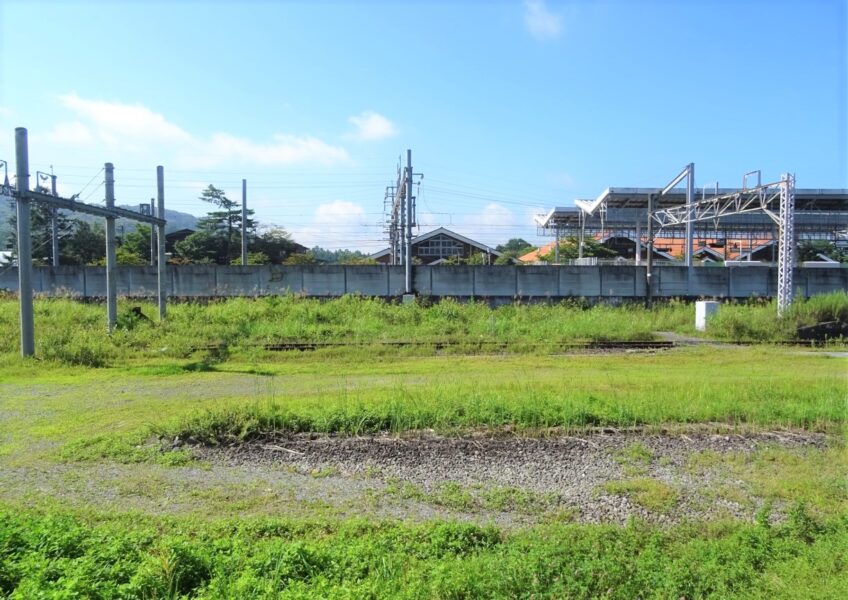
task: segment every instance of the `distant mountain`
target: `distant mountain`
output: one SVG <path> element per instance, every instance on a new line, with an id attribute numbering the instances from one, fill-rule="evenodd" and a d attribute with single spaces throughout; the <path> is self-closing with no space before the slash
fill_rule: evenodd
<path id="1" fill-rule="evenodd" d="M 191 214 L 172 210 L 165 208 L 166 233 L 183 229 L 196 229 L 198 218 Z M 0 197 L 0 248 L 5 248 L 11 232 L 9 221 L 13 213 L 12 202 L 6 197 Z M 62 213 L 78 220 L 93 223 L 98 222 L 103 224 L 103 219 L 92 215 L 67 211 L 62 211 Z M 116 230 L 120 232 L 122 226 L 124 232 L 133 231 L 138 223 L 134 221 L 125 219 L 117 219 L 116 224 Z M 130 206 L 124 205 L 120 207 L 128 210 L 137 211 L 138 206 Z"/>

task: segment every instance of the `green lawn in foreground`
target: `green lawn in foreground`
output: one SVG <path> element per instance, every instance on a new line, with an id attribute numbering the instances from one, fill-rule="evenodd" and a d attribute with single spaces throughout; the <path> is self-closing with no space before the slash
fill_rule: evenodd
<path id="1" fill-rule="evenodd" d="M 17 358 L 14 312 L 0 304 L 4 351 L 0 353 L 0 466 L 20 488 L 0 492 L 0 598 L 49 598 L 596 598 L 843 598 L 848 596 L 848 516 L 845 512 L 845 449 L 838 441 L 848 415 L 848 359 L 781 347 L 689 347 L 653 354 L 535 355 L 529 345 L 508 356 L 436 356 L 416 351 L 387 352 L 371 348 L 273 354 L 234 345 L 222 356 L 188 352 L 193 320 L 201 340 L 223 333 L 231 340 L 262 340 L 258 326 L 242 323 L 228 311 L 244 308 L 264 309 L 262 302 L 222 303 L 220 314 L 192 307 L 163 329 L 141 325 L 103 341 L 102 307 L 59 302 L 40 305 L 40 340 L 61 343 L 45 361 Z M 356 433 L 431 428 L 443 431 L 506 426 L 525 431 L 558 426 L 573 430 L 595 425 L 676 427 L 706 423 L 708 428 L 765 429 L 796 427 L 832 432 L 828 449 L 787 450 L 769 447 L 752 455 L 699 453 L 686 466 L 695 478 L 722 470 L 714 488 L 717 501 L 739 501 L 739 481 L 758 497 L 777 504 L 786 521 L 770 525 L 766 509 L 756 523 L 728 521 L 661 526 L 633 522 L 626 526 L 569 524 L 556 521 L 510 529 L 434 520 L 416 524 L 375 518 L 349 518 L 355 507 L 345 506 L 341 512 L 309 507 L 281 515 L 261 506 L 266 490 L 218 482 L 214 489 L 158 489 L 168 473 L 202 473 L 203 465 L 184 465 L 188 455 L 142 443 L 154 433 L 212 439 L 249 436 L 274 429 Z M 493 320 L 488 307 L 444 307 L 468 315 L 439 316 L 440 324 L 454 319 L 456 339 Z M 769 307 L 735 307 L 725 312 L 736 331 L 762 332 Z M 628 319 L 660 318 L 643 310 L 578 312 L 600 324 L 585 330 L 597 335 Z M 291 310 L 313 312 L 299 326 L 328 327 L 329 335 L 346 340 L 345 324 L 322 313 L 334 305 L 308 303 Z M 151 503 L 198 501 L 181 512 L 164 504 L 153 511 L 123 507 L 135 494 L 147 494 Z M 517 322 L 544 314 L 554 329 L 574 308 L 552 307 L 518 315 Z M 38 483 L 41 472 L 74 488 L 73 497 Z M 623 494 L 647 493 L 638 478 L 619 483 Z M 532 339 L 538 332 L 530 319 L 516 339 Z M 663 319 L 677 312 L 688 321 L 691 307 L 671 308 Z M 84 495 L 89 487 L 106 496 L 98 503 Z M 387 333 L 383 314 L 371 340 Z M 110 367 L 85 368 L 87 357 Z M 363 309 L 353 298 L 347 312 Z"/>
<path id="2" fill-rule="evenodd" d="M 251 435 L 263 430 L 311 431 L 357 433 L 433 428 L 440 430 L 507 425 L 523 429 L 553 427 L 578 428 L 601 425 L 624 426 L 714 422 L 728 426 L 795 427 L 834 431 L 846 421 L 847 359 L 774 347 L 691 347 L 656 353 L 542 356 L 426 356 L 370 357 L 362 352 L 285 353 L 263 363 L 225 362 L 197 372 L 195 363 L 164 359 L 105 369 L 72 368 L 7 358 L 0 388 L 0 410 L 4 414 L 1 454 L 27 456 L 55 453 L 70 443 L 79 457 L 88 452 L 115 455 L 117 442 L 135 445 L 152 430 L 169 435 L 191 435 L 201 439 Z"/>
<path id="3" fill-rule="evenodd" d="M 784 525 L 768 526 L 764 514 L 757 524 L 725 523 L 702 527 L 685 525 L 663 530 L 636 523 L 624 527 L 553 525 L 506 534 L 494 528 L 438 521 L 422 525 L 350 521 L 336 526 L 268 519 L 200 524 L 184 519 L 152 520 L 135 516 L 93 520 L 77 516 L 22 516 L 0 509 L 0 593 L 15 598 L 54 597 L 116 598 L 553 598 L 844 598 L 848 592 L 848 578 L 843 577 L 848 558 L 848 520 L 819 524 L 798 507 Z"/>

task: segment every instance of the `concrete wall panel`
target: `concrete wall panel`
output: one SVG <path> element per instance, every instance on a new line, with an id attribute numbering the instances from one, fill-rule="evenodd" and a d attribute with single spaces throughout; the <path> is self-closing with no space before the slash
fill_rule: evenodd
<path id="1" fill-rule="evenodd" d="M 587 269 L 585 267 L 567 266 L 557 267 L 559 279 L 559 294 L 563 296 L 572 297 L 593 297 L 601 295 L 601 281 L 600 272 L 597 268 Z"/>
<path id="2" fill-rule="evenodd" d="M 301 293 L 303 286 L 303 275 L 302 268 L 298 266 L 289 266 L 271 265 L 263 267 L 260 271 L 260 286 L 263 294 L 272 295 Z"/>
<path id="3" fill-rule="evenodd" d="M 772 270 L 767 267 L 757 266 L 746 266 L 744 267 L 727 267 L 730 279 L 730 288 L 732 297 L 739 298 L 757 297 L 768 296 L 770 287 L 770 271 Z"/>
<path id="4" fill-rule="evenodd" d="M 433 268 L 431 272 L 432 276 L 432 295 L 440 296 L 469 297 L 473 295 L 473 275 L 472 271 L 475 267 L 467 266 L 444 266 L 440 265 Z"/>
<path id="5" fill-rule="evenodd" d="M 517 296 L 529 298 L 532 297 L 556 297 L 558 294 L 558 280 L 559 276 L 557 268 L 546 266 L 521 266 L 516 268 L 518 285 Z"/>
<path id="6" fill-rule="evenodd" d="M 370 296 L 382 296 L 387 295 L 389 288 L 389 280 L 387 267 L 374 265 L 352 265 L 345 267 L 346 273 L 346 288 L 345 292 L 349 294 L 358 294 Z"/>
<path id="7" fill-rule="evenodd" d="M 74 267 L 62 266 L 57 267 L 46 267 L 39 270 L 41 274 L 39 287 L 39 291 L 55 293 L 61 295 L 67 295 L 75 297 L 82 297 L 84 294 L 84 275 L 82 269 Z M 4 287 L 2 281 L 0 281 L 0 288 Z M 15 278 L 15 288 L 17 288 L 17 280 Z M 15 277 L 17 278 L 17 272 L 15 271 Z"/>
<path id="8" fill-rule="evenodd" d="M 329 265 L 313 266 L 302 266 L 303 272 L 303 280 L 305 293 L 310 296 L 327 297 L 339 296 L 344 295 L 346 286 L 345 282 L 346 278 L 345 267 L 340 265 Z"/>
<path id="9" fill-rule="evenodd" d="M 600 276 L 600 295 L 606 297 L 636 297 L 636 267 L 626 266 L 602 266 L 597 269 Z"/>
<path id="10" fill-rule="evenodd" d="M 656 283 L 655 295 L 661 297 L 687 296 L 689 293 L 687 267 L 666 266 L 654 268 Z"/>
<path id="11" fill-rule="evenodd" d="M 210 295 L 210 290 L 215 290 L 217 296 L 216 268 L 212 265 L 188 265 L 172 269 L 173 294 L 180 297 L 202 297 Z"/>
<path id="12" fill-rule="evenodd" d="M 0 290 L 14 291 L 15 293 L 18 289 L 18 276 L 17 267 L 3 266 L 0 269 Z"/>
<path id="13" fill-rule="evenodd" d="M 644 267 L 626 266 L 585 267 L 519 266 L 415 266 L 413 285 L 419 294 L 435 296 L 476 297 L 495 299 L 585 297 L 631 298 L 644 296 Z M 180 297 L 241 296 L 296 293 L 319 297 L 334 297 L 349 293 L 387 297 L 399 297 L 404 291 L 404 267 L 323 265 L 317 266 L 232 266 L 192 265 L 167 267 L 166 294 Z M 686 267 L 655 267 L 654 290 L 656 297 L 728 297 L 775 296 L 778 269 L 765 267 L 695 267 L 689 281 Z M 105 267 L 36 267 L 33 272 L 33 287 L 36 292 L 93 297 L 105 297 Z M 795 270 L 795 285 L 798 296 L 819 294 L 837 290 L 848 290 L 848 268 L 805 268 Z M 157 273 L 154 267 L 118 267 L 118 294 L 150 297 L 156 295 Z M 0 272 L 0 289 L 17 290 L 17 269 L 8 267 Z"/>
<path id="14" fill-rule="evenodd" d="M 261 288 L 259 272 L 261 268 L 257 266 L 250 266 L 246 268 L 239 266 L 217 266 L 215 277 L 217 294 L 221 296 L 258 296 Z"/>
<path id="15" fill-rule="evenodd" d="M 818 268 L 796 269 L 794 275 L 795 282 L 802 282 L 804 287 L 804 293 L 809 296 L 818 294 L 827 293 L 839 289 L 848 291 L 848 268 L 834 267 L 836 268 Z"/>
<path id="16" fill-rule="evenodd" d="M 84 267 L 84 288 L 86 297 L 106 297 L 106 278 L 105 267 Z"/>
<path id="17" fill-rule="evenodd" d="M 516 271 L 517 267 L 505 265 L 496 265 L 477 268 L 473 270 L 474 278 L 474 295 L 478 297 L 511 297 L 516 295 Z"/>
<path id="18" fill-rule="evenodd" d="M 705 267 L 694 269 L 690 283 L 689 296 L 718 298 L 723 298 L 728 296 L 730 291 L 729 286 L 729 276 L 728 269 L 723 267 Z"/>

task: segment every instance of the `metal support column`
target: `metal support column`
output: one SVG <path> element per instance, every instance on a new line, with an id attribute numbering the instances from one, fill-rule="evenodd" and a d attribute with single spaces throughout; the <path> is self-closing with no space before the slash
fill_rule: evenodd
<path id="1" fill-rule="evenodd" d="M 58 219 L 58 208 L 54 206 L 51 209 L 51 250 L 52 266 L 57 267 L 59 266 L 59 242 Z M 58 196 L 57 191 L 57 180 L 56 175 L 51 174 L 51 189 L 53 197 Z"/>
<path id="2" fill-rule="evenodd" d="M 411 156 L 412 152 L 409 148 L 407 151 L 406 183 L 405 214 L 405 232 L 402 232 L 402 238 L 405 234 L 404 266 L 405 264 L 405 294 L 412 294 L 413 289 L 412 274 L 412 217 L 413 213 L 412 208 L 412 161 Z"/>
<path id="3" fill-rule="evenodd" d="M 106 223 L 106 285 L 107 307 L 107 328 L 110 334 L 115 327 L 117 319 L 116 287 L 116 274 L 115 270 L 116 258 L 115 218 L 106 216 Z M 112 163 L 105 163 L 105 194 L 106 208 L 110 210 L 115 209 L 114 184 L 114 168 Z"/>
<path id="4" fill-rule="evenodd" d="M 560 261 L 560 227 L 558 221 L 555 227 L 555 254 L 554 261 L 557 265 Z"/>
<path id="5" fill-rule="evenodd" d="M 692 220 L 687 220 L 685 234 L 686 238 L 685 257 L 685 265 L 691 269 L 693 265 L 693 232 L 694 224 Z M 695 203 L 694 182 L 694 163 L 690 163 L 687 167 L 687 177 L 686 200 L 687 212 L 691 212 L 694 201 Z"/>
<path id="6" fill-rule="evenodd" d="M 164 320 L 166 315 L 166 265 L 165 242 L 165 227 L 164 223 L 157 226 L 157 240 L 158 244 L 157 261 L 157 276 L 159 317 L 160 321 Z M 157 214 L 161 220 L 164 216 L 165 212 L 164 203 L 164 170 L 162 166 L 157 166 Z"/>
<path id="7" fill-rule="evenodd" d="M 15 128 L 16 157 L 16 187 L 18 263 L 20 311 L 21 353 L 24 357 L 33 355 L 35 351 L 34 342 L 34 323 L 33 310 L 31 224 L 30 202 L 28 197 L 29 187 L 28 141 L 26 128 Z"/>
<path id="8" fill-rule="evenodd" d="M 787 173 L 781 176 L 780 189 L 780 221 L 778 267 L 778 316 L 783 316 L 793 301 L 794 235 L 795 191 L 795 175 Z"/>
<path id="9" fill-rule="evenodd" d="M 635 225 L 635 265 L 638 266 L 641 264 L 641 221 L 637 218 Z"/>
<path id="10" fill-rule="evenodd" d="M 247 207 L 246 179 L 242 179 L 242 199 L 241 222 L 241 266 L 247 266 Z"/>
<path id="11" fill-rule="evenodd" d="M 646 307 L 650 308 L 652 304 L 652 278 L 654 234 L 653 233 L 653 204 L 654 194 L 648 194 L 647 221 L 647 242 L 646 265 L 645 297 Z"/>

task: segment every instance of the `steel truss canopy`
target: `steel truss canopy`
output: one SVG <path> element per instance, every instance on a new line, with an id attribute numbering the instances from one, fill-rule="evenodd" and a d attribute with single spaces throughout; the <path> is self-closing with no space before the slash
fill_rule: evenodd
<path id="1" fill-rule="evenodd" d="M 557 230 L 564 235 L 577 234 L 583 225 L 587 233 L 596 234 L 602 232 L 619 231 L 625 234 L 634 231 L 636 221 L 645 221 L 649 194 L 654 194 L 654 211 L 685 211 L 686 194 L 684 190 L 674 190 L 657 198 L 658 188 L 611 187 L 606 189 L 594 200 L 576 200 L 574 207 L 557 207 L 534 219 L 542 235 L 555 235 Z M 848 189 L 832 189 L 803 188 L 795 190 L 795 233 L 800 238 L 839 240 L 848 228 Z M 697 193 L 697 202 L 748 194 L 748 199 L 760 205 L 740 213 L 731 213 L 728 205 L 723 205 L 720 216 L 720 230 L 727 233 L 759 236 L 758 234 L 774 232 L 775 222 L 762 209 L 762 201 L 749 190 L 710 187 Z M 699 235 L 706 235 L 716 229 L 715 219 L 710 218 L 695 225 Z M 679 228 L 667 223 L 665 236 L 672 237 L 683 234 Z M 779 200 L 772 195 L 764 207 L 776 214 Z"/>

